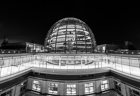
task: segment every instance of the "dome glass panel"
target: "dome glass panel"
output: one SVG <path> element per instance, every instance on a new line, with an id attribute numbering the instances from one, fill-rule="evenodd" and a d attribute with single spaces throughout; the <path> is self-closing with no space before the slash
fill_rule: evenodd
<path id="1" fill-rule="evenodd" d="M 45 46 L 47 47 L 48 51 L 48 52 L 61 53 L 93 53 L 93 51 L 96 45 L 96 43 L 94 35 L 90 28 L 89 28 L 87 24 L 86 24 L 82 21 L 76 18 L 65 18 L 63 19 L 62 19 L 55 23 L 50 29 L 45 39 Z"/>

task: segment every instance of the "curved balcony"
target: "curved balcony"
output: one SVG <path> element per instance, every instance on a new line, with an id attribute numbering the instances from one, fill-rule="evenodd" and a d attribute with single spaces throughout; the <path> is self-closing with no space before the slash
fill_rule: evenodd
<path id="1" fill-rule="evenodd" d="M 39 53 L 34 55 L 33 54 L 29 54 L 19 55 L 19 54 L 15 56 L 14 55 L 0 56 L 0 78 L 14 74 L 30 68 L 40 68 L 43 70 L 47 70 L 47 69 L 53 72 L 64 69 L 63 71 L 71 72 L 70 71 L 76 72 L 80 72 L 80 70 L 86 70 L 90 69 L 90 71 L 98 68 L 109 68 L 107 69 L 118 71 L 125 74 L 137 77 L 140 77 L 140 56 L 138 55 L 127 55 L 107 54 L 109 55 L 101 54 L 48 54 L 44 53 L 44 54 Z"/>

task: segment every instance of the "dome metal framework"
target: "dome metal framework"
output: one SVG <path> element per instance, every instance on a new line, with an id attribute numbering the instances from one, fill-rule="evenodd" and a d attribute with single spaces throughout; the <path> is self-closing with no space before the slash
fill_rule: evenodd
<path id="1" fill-rule="evenodd" d="M 55 23 L 50 29 L 45 39 L 45 46 L 47 47 L 48 51 L 48 52 L 61 53 L 93 53 L 93 51 L 96 45 L 96 41 L 94 35 L 92 31 L 88 26 L 88 25 L 81 20 L 76 18 L 68 17 L 70 18 L 64 18 Z"/>

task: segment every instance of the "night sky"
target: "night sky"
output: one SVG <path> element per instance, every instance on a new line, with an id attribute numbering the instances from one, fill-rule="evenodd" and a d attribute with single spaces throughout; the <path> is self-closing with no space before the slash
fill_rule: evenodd
<path id="1" fill-rule="evenodd" d="M 48 31 L 53 24 L 59 20 L 66 17 L 74 17 L 82 20 L 83 21 L 90 27 L 94 34 L 97 42 L 97 44 L 103 44 L 107 43 L 108 44 L 112 43 L 117 44 L 124 44 L 124 41 L 129 41 L 133 42 L 135 47 L 140 49 L 140 6 L 138 2 L 134 2 L 134 0 L 130 2 L 129 0 L 125 0 L 126 2 L 122 0 L 116 0 L 117 2 L 113 0 L 108 1 L 106 0 L 96 0 L 98 1 L 92 0 L 64 0 L 63 2 L 60 0 L 45 0 L 48 2 L 41 2 L 38 0 L 36 0 L 32 2 L 19 1 L 14 2 L 13 0 L 9 2 L 3 0 L 3 1 L 0 2 L 0 43 L 1 43 L 5 34 L 6 34 L 9 39 L 9 42 L 17 42 L 21 41 L 25 42 L 25 41 L 29 42 L 33 41 L 36 43 L 40 44 L 44 44 L 44 41 Z M 90 2 L 93 1 L 95 2 Z"/>

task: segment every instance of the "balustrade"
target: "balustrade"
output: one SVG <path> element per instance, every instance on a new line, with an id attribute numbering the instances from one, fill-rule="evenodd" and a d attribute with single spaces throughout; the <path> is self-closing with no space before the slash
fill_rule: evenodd
<path id="1" fill-rule="evenodd" d="M 140 58 L 136 57 L 126 56 L 125 57 L 120 55 L 121 56 L 111 55 L 93 55 L 95 54 L 88 56 L 54 56 L 56 55 L 52 56 L 46 54 L 43 54 L 39 55 L 28 55 L 24 56 L 6 57 L 0 57 L 0 77 L 2 77 L 10 75 L 15 73 L 32 67 L 49 68 L 53 68 L 53 72 L 56 69 L 71 69 L 75 70 L 82 69 L 101 68 L 105 68 L 106 67 L 111 69 L 109 70 L 117 70 L 131 75 L 140 76 Z"/>

